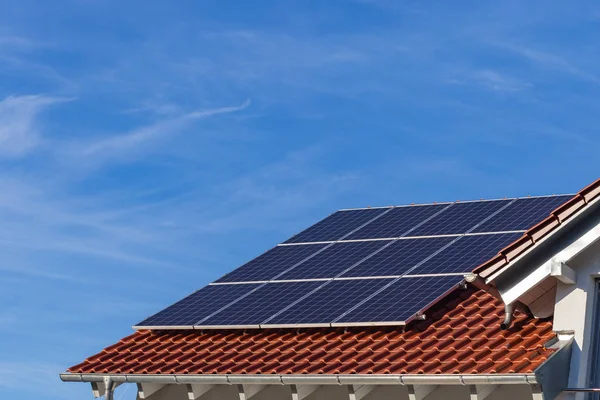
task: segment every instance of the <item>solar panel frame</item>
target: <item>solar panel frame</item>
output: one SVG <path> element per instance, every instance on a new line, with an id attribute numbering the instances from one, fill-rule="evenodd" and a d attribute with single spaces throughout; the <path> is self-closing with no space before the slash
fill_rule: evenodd
<path id="1" fill-rule="evenodd" d="M 381 241 L 337 242 L 304 262 L 277 277 L 278 280 L 312 279 L 334 278 L 353 266 L 368 258 L 393 242 L 389 240 L 383 240 Z"/>
<path id="2" fill-rule="evenodd" d="M 366 224 L 390 211 L 391 207 L 385 208 L 374 208 L 347 210 L 340 210 L 332 214 L 308 228 L 300 232 L 284 242 L 282 244 L 312 243 L 319 242 L 330 242 L 340 240 L 352 233 Z M 340 218 L 344 218 L 345 216 L 346 220 L 344 224 L 340 224 Z"/>
<path id="3" fill-rule="evenodd" d="M 383 238 L 395 238 L 404 236 L 426 221 L 448 208 L 452 204 L 430 204 L 426 205 L 414 205 L 393 207 L 390 211 L 352 233 L 344 238 L 346 240 L 353 240 Z"/>
<path id="4" fill-rule="evenodd" d="M 238 301 L 248 295 L 253 291 L 258 289 L 263 284 L 240 284 L 238 285 L 208 285 L 200 289 L 145 319 L 134 326 L 134 329 L 160 329 L 166 327 L 169 329 L 189 329 L 199 320 L 214 313 L 219 311 L 233 302 Z"/>
<path id="5" fill-rule="evenodd" d="M 477 227 L 471 232 L 491 232 L 510 231 L 525 230 L 531 228 L 544 219 L 554 210 L 572 198 L 572 195 L 560 195 L 556 196 L 544 196 L 524 198 L 517 198 L 514 202 L 494 216 Z"/>
<path id="6" fill-rule="evenodd" d="M 294 246 L 277 246 L 228 273 L 214 282 L 223 283 L 261 281 L 268 281 L 274 279 L 301 264 L 305 261 L 315 256 L 326 249 L 330 245 L 318 243 Z"/>
<path id="7" fill-rule="evenodd" d="M 452 242 L 456 238 L 448 237 L 433 237 L 429 238 L 420 238 L 395 240 L 392 244 L 340 274 L 339 277 L 356 277 L 400 276 L 406 273 L 418 265 L 436 252 Z"/>
<path id="8" fill-rule="evenodd" d="M 266 328 L 270 326 L 287 327 L 320 326 L 329 326 L 340 315 L 350 307 L 359 303 L 395 279 L 351 279 L 349 280 L 332 280 L 301 300 L 290 305 L 261 323 L 261 327 Z"/>
<path id="9" fill-rule="evenodd" d="M 491 234 L 469 235 L 459 237 L 448 246 L 410 271 L 410 274 L 416 275 L 429 274 L 448 274 L 461 273 L 468 274 L 479 265 L 495 256 L 502 249 L 522 236 L 522 233 L 499 233 L 497 234 Z"/>
<path id="10" fill-rule="evenodd" d="M 262 321 L 266 319 L 317 289 L 327 282 L 322 281 L 301 281 L 297 282 L 272 282 L 263 284 L 261 287 L 245 296 L 243 300 L 231 304 L 227 307 L 208 317 L 198 321 L 194 324 L 194 328 L 202 329 L 243 328 L 259 328 Z"/>
<path id="11" fill-rule="evenodd" d="M 464 276 L 430 276 L 426 277 L 405 277 L 396 279 L 381 290 L 342 314 L 331 323 L 331 327 L 342 326 L 396 325 L 407 324 L 430 305 L 454 290 L 464 280 Z M 417 296 L 416 293 L 425 294 L 425 296 Z"/>
<path id="12" fill-rule="evenodd" d="M 456 202 L 434 218 L 423 224 L 410 232 L 410 237 L 429 236 L 452 235 L 458 235 L 468 233 L 482 223 L 510 204 L 514 199 L 509 200 L 490 200 L 466 202 Z"/>

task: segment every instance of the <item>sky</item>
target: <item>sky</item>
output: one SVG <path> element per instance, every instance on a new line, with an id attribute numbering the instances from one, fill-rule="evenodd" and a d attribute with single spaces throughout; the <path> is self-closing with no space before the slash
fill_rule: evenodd
<path id="1" fill-rule="evenodd" d="M 5 0 L 0 3 L 0 393 L 0 398 L 73 400 L 93 397 L 88 384 L 61 383 L 57 374 L 133 332 L 131 326 L 245 262 L 340 208 L 575 192 L 598 178 L 600 142 L 600 6 L 592 2 L 510 1 L 501 2 L 361 0 L 349 1 L 217 1 Z M 116 400 L 134 400 L 136 388 L 125 385 L 117 389 Z"/>

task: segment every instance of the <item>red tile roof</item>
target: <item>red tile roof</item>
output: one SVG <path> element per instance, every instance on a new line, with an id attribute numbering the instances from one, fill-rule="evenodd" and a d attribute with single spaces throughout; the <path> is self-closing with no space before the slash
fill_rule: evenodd
<path id="1" fill-rule="evenodd" d="M 600 196 L 600 178 L 594 182 L 575 194 L 573 198 L 560 206 L 556 209 L 545 219 L 526 231 L 523 236 L 503 249 L 493 258 L 476 268 L 473 272 L 481 274 L 487 277 L 503 268 L 510 262 L 528 250 L 543 238 L 557 229 L 564 223 L 594 200 Z"/>
<path id="2" fill-rule="evenodd" d="M 283 329 L 194 331 L 138 331 L 68 370 L 72 373 L 150 374 L 445 374 L 530 373 L 547 359 L 553 350 L 544 347 L 554 336 L 551 321 L 531 319 L 523 314 L 517 314 L 513 326 L 507 331 L 499 330 L 504 314 L 502 302 L 483 291 L 470 287 L 466 289 L 457 289 L 428 310 L 428 320 L 412 322 L 404 328 L 395 327 L 287 330 Z"/>

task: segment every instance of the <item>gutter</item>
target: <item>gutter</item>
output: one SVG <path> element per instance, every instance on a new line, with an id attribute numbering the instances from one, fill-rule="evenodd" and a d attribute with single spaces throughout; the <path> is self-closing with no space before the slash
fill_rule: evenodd
<path id="1" fill-rule="evenodd" d="M 175 374 L 171 375 L 157 374 L 92 374 L 64 373 L 59 375 L 63 382 L 105 382 L 106 378 L 116 383 L 148 383 L 171 384 L 254 384 L 289 385 L 293 384 L 308 385 L 493 385 L 522 384 L 535 385 L 540 383 L 535 373 L 523 374 L 478 374 L 427 375 L 419 374 L 393 375 L 357 374 L 301 375 L 203 375 Z"/>

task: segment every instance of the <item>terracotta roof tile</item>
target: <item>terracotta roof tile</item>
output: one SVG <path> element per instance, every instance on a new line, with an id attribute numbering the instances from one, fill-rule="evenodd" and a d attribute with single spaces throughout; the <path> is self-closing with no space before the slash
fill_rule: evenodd
<path id="1" fill-rule="evenodd" d="M 427 320 L 413 322 L 404 328 L 400 327 L 303 329 L 299 330 L 271 329 L 264 330 L 168 331 L 138 331 L 68 370 L 73 373 L 172 374 L 356 374 L 421 374 L 531 372 L 548 358 L 552 351 L 543 346 L 554 337 L 551 321 L 531 319 L 517 312 L 512 329 L 504 331 L 498 329 L 503 315 L 503 307 L 500 301 L 485 292 L 470 287 L 456 290 L 430 309 Z"/>

